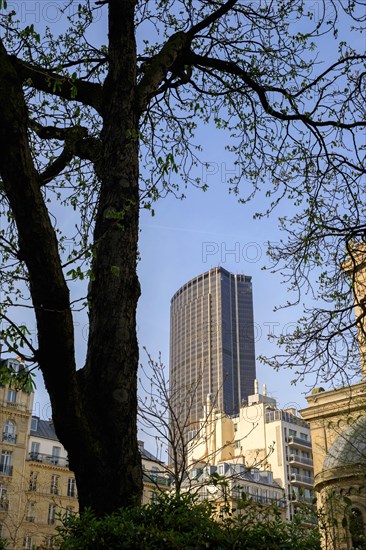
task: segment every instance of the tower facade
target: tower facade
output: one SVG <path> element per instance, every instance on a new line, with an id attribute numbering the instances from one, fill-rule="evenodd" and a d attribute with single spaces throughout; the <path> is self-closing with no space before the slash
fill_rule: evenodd
<path id="1" fill-rule="evenodd" d="M 247 402 L 248 397 L 252 392 L 255 376 L 255 354 L 252 288 L 251 277 L 241 274 L 232 274 L 221 267 L 216 267 L 194 278 L 181 287 L 174 295 L 171 301 L 170 350 L 170 384 L 173 407 L 177 411 L 177 416 L 185 418 L 185 423 L 194 430 L 203 413 L 203 408 L 208 394 L 212 394 L 214 406 L 230 415 L 238 414 L 240 405 Z"/>

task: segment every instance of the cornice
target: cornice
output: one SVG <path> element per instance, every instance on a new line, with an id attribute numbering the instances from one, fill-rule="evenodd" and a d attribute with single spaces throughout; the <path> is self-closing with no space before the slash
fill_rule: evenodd
<path id="1" fill-rule="evenodd" d="M 325 485 L 337 484 L 341 489 L 344 484 L 349 484 L 349 479 L 354 479 L 354 483 L 359 483 L 363 486 L 365 486 L 366 475 L 365 464 L 358 464 L 344 465 L 337 467 L 323 470 L 316 475 L 314 479 L 314 489 L 319 492 Z"/>
<path id="2" fill-rule="evenodd" d="M 42 461 L 32 460 L 26 459 L 26 464 L 30 465 L 34 468 L 39 467 L 40 469 L 44 469 L 49 470 L 55 473 L 58 472 L 73 473 L 69 468 L 62 466 L 55 465 L 41 462 Z"/>
<path id="3" fill-rule="evenodd" d="M 366 382 L 362 382 L 354 385 L 325 392 L 316 393 L 306 397 L 309 404 L 308 407 L 300 411 L 301 415 L 305 420 L 310 421 L 334 416 L 338 414 L 342 414 L 346 411 L 350 414 L 357 411 L 364 411 L 366 415 Z"/>

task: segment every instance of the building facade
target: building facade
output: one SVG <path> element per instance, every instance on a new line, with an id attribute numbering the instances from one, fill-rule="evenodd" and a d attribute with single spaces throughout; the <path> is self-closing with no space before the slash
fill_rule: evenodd
<path id="1" fill-rule="evenodd" d="M 77 512 L 78 506 L 75 477 L 68 467 L 67 452 L 58 440 L 51 420 L 46 421 L 32 415 L 34 393 L 15 389 L 9 384 L 0 385 L 0 425 L 1 443 L 0 466 L 0 536 L 8 541 L 8 547 L 13 550 L 41 548 L 53 548 L 54 543 L 55 529 L 63 517 Z M 3 364 L 15 373 L 26 367 L 20 360 L 4 360 Z"/>
<path id="2" fill-rule="evenodd" d="M 227 514 L 232 515 L 240 515 L 244 507 L 242 503 L 246 502 L 253 508 L 253 504 L 262 506 L 261 513 L 264 515 L 273 513 L 273 504 L 280 510 L 282 519 L 285 519 L 286 502 L 284 498 L 283 491 L 279 484 L 274 481 L 272 471 L 262 470 L 258 468 L 248 468 L 244 465 L 232 460 L 230 461 L 223 461 L 216 465 L 211 465 L 203 463 L 195 463 L 189 472 L 182 486 L 182 490 L 191 492 L 201 501 L 208 501 L 214 505 L 218 517 L 223 517 Z"/>
<path id="3" fill-rule="evenodd" d="M 366 246 L 364 242 L 360 243 L 351 244 L 348 258 L 341 267 L 349 278 L 353 290 L 355 314 L 357 321 L 357 341 L 353 347 L 358 347 L 360 361 L 359 382 L 328 391 L 323 388 L 314 388 L 311 395 L 307 397 L 308 407 L 301 412 L 304 418 L 310 423 L 314 449 L 315 490 L 317 495 L 317 504 L 320 518 L 322 522 L 322 542 L 324 550 L 348 550 L 352 548 L 366 550 L 366 333 L 365 310 L 366 284 Z"/>
<path id="4" fill-rule="evenodd" d="M 143 477 L 143 495 L 142 504 L 147 504 L 155 501 L 159 494 L 170 489 L 171 481 L 169 474 L 166 467 L 162 461 L 161 461 L 146 449 L 145 449 L 143 441 L 138 442 L 142 461 Z"/>
<path id="5" fill-rule="evenodd" d="M 53 548 L 56 529 L 62 519 L 78 512 L 77 487 L 74 475 L 68 466 L 67 452 L 58 439 L 54 429 L 52 419 L 44 420 L 32 414 L 34 396 L 33 392 L 17 391 L 7 384 L 0 385 L 0 537 L 7 541 L 9 550 L 28 550 Z M 144 448 L 143 442 L 139 442 L 139 447 L 142 460 L 144 488 L 143 503 L 152 502 L 158 493 L 169 488 L 170 480 L 162 463 Z M 25 365 L 18 360 L 3 360 L 2 364 L 16 373 Z"/>
<path id="6" fill-rule="evenodd" d="M 207 394 L 215 395 L 215 405 L 227 414 L 237 414 L 242 403 L 246 402 L 252 390 L 255 377 L 255 357 L 253 307 L 251 277 L 242 274 L 234 275 L 219 266 L 194 278 L 181 287 L 174 295 L 171 301 L 170 332 L 170 387 L 173 398 L 173 407 L 178 412 L 187 392 L 194 392 L 194 398 L 190 399 L 188 423 L 193 431 L 202 414 Z M 184 410 L 183 417 L 188 412 Z"/>
<path id="7" fill-rule="evenodd" d="M 189 462 L 193 465 L 198 462 L 206 461 L 213 465 L 218 465 L 222 462 L 228 461 L 243 465 L 249 469 L 258 468 L 270 471 L 274 480 L 281 489 L 286 502 L 287 516 L 290 520 L 298 508 L 309 507 L 309 523 L 315 521 L 310 511 L 314 498 L 313 487 L 314 483 L 312 445 L 309 425 L 293 410 L 283 410 L 278 408 L 274 399 L 266 395 L 266 389 L 261 395 L 258 391 L 258 384 L 255 383 L 255 394 L 248 396 L 248 404 L 241 407 L 238 415 L 230 417 L 219 411 L 213 411 L 209 402 L 209 397 L 196 441 L 192 441 Z"/>
<path id="8" fill-rule="evenodd" d="M 317 496 L 317 504 L 322 526 L 323 549 L 328 550 L 348 550 L 352 548 L 366 549 L 366 381 L 360 383 L 330 391 L 325 391 L 321 388 L 315 389 L 311 395 L 307 397 L 308 407 L 301 412 L 304 417 L 310 423 L 314 449 L 314 466 L 315 478 L 314 485 Z"/>

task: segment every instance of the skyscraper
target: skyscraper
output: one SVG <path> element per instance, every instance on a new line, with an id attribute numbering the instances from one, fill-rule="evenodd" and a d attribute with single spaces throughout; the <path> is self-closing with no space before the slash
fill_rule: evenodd
<path id="1" fill-rule="evenodd" d="M 170 386 L 174 388 L 173 407 L 183 407 L 178 401 L 179 397 L 184 400 L 184 395 L 188 388 L 194 388 L 195 394 L 190 403 L 189 422 L 193 430 L 194 426 L 203 415 L 203 408 L 208 394 L 213 394 L 215 401 L 215 406 L 229 415 L 238 414 L 240 405 L 246 402 L 249 395 L 253 393 L 255 375 L 255 361 L 254 328 L 251 277 L 241 274 L 235 275 L 220 267 L 216 267 L 194 278 L 181 287 L 174 295 L 171 301 L 170 352 Z"/>

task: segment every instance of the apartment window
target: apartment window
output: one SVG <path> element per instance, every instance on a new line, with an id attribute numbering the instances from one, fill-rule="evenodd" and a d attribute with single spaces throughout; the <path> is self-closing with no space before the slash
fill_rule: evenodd
<path id="1" fill-rule="evenodd" d="M 50 524 L 50 525 L 55 523 L 56 507 L 57 506 L 53 503 L 51 503 L 50 505 L 49 503 L 48 516 L 48 524 Z"/>
<path id="2" fill-rule="evenodd" d="M 46 537 L 45 542 L 45 548 L 47 549 L 51 549 L 55 548 L 55 537 L 51 535 L 50 535 Z"/>
<path id="3" fill-rule="evenodd" d="M 15 363 L 15 361 L 13 362 L 9 362 L 9 366 L 10 366 L 13 372 L 14 373 L 18 373 L 25 369 L 24 363 L 21 363 L 17 361 Z"/>
<path id="4" fill-rule="evenodd" d="M 38 423 L 39 419 L 38 417 L 32 417 L 31 422 L 31 431 L 37 431 L 38 427 Z"/>
<path id="5" fill-rule="evenodd" d="M 34 523 L 35 521 L 35 504 L 37 504 L 33 501 L 29 501 L 28 504 L 27 508 L 27 512 L 26 521 Z"/>
<path id="6" fill-rule="evenodd" d="M 72 506 L 67 506 L 66 509 L 65 518 L 68 519 L 74 516 L 75 514 L 74 507 Z"/>
<path id="7" fill-rule="evenodd" d="M 61 448 L 57 446 L 53 446 L 52 451 L 52 460 L 51 458 L 52 463 L 57 465 L 59 462 L 59 460 Z"/>
<path id="8" fill-rule="evenodd" d="M 12 452 L 7 451 L 3 451 L 1 452 L 0 461 L 0 473 L 7 475 L 12 475 Z"/>
<path id="9" fill-rule="evenodd" d="M 50 490 L 51 494 L 58 495 L 59 493 L 59 476 L 57 475 L 52 475 L 51 478 L 51 483 Z"/>
<path id="10" fill-rule="evenodd" d="M 289 429 L 289 436 L 291 436 L 296 437 L 297 433 L 298 432 L 292 429 Z"/>
<path id="11" fill-rule="evenodd" d="M 76 495 L 76 482 L 75 478 L 70 478 L 68 479 L 67 496 L 71 497 L 75 497 Z"/>
<path id="12" fill-rule="evenodd" d="M 241 446 L 241 440 L 236 440 L 234 443 L 235 448 L 239 449 Z"/>
<path id="13" fill-rule="evenodd" d="M 364 548 L 364 540 L 365 542 L 364 533 L 364 523 L 362 513 L 359 508 L 352 508 L 349 518 L 349 530 L 351 535 L 352 543 L 353 548 Z"/>
<path id="14" fill-rule="evenodd" d="M 7 488 L 5 485 L 1 484 L 0 485 L 0 510 L 4 511 L 8 510 L 8 503 Z"/>
<path id="15" fill-rule="evenodd" d="M 23 540 L 23 548 L 26 550 L 32 550 L 32 539 L 30 535 L 26 535 Z"/>
<path id="16" fill-rule="evenodd" d="M 39 453 L 40 449 L 40 443 L 38 442 L 32 441 L 31 443 L 30 458 L 37 461 Z"/>
<path id="17" fill-rule="evenodd" d="M 29 491 L 35 491 L 37 490 L 37 486 L 38 472 L 33 472 L 33 470 L 30 474 L 29 485 Z"/>
<path id="18" fill-rule="evenodd" d="M 158 468 L 154 467 L 152 467 L 151 470 L 151 480 L 153 481 L 157 481 L 158 473 Z"/>
<path id="19" fill-rule="evenodd" d="M 300 438 L 305 441 L 309 440 L 308 439 L 308 435 L 304 433 L 301 433 L 300 431 Z"/>
<path id="20" fill-rule="evenodd" d="M 7 401 L 10 403 L 16 403 L 17 392 L 14 390 L 10 389 L 8 390 Z"/>
<path id="21" fill-rule="evenodd" d="M 14 421 L 12 420 L 7 420 L 4 427 L 3 437 L 3 441 L 9 443 L 16 443 L 16 425 Z"/>

